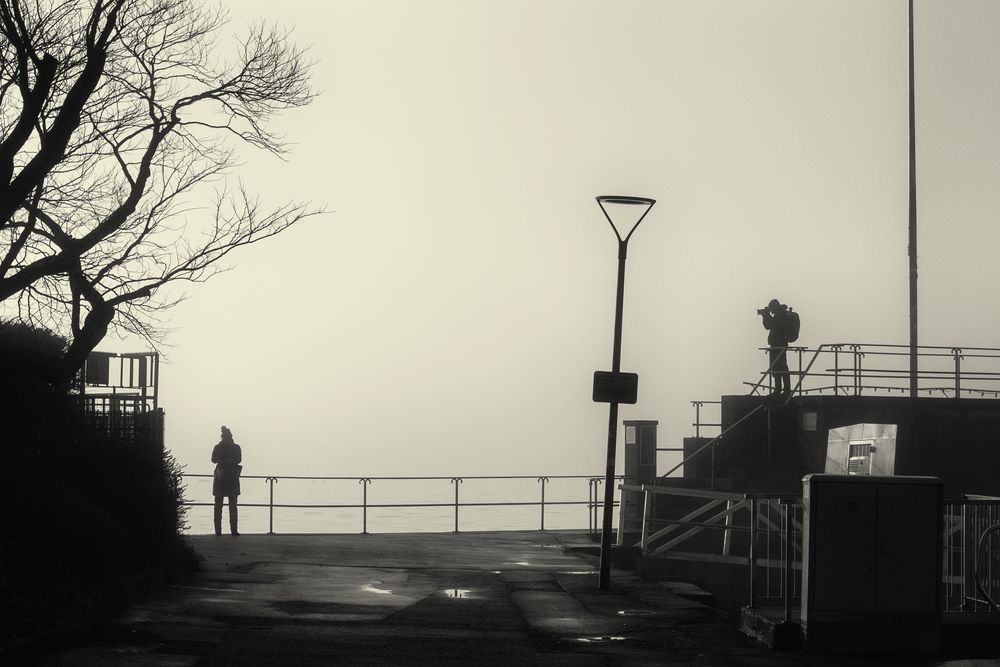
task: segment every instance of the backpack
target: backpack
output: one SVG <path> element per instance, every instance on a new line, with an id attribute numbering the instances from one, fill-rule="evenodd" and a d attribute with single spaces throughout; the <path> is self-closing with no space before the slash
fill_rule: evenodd
<path id="1" fill-rule="evenodd" d="M 786 314 L 785 328 L 786 338 L 789 343 L 794 342 L 798 339 L 800 331 L 800 318 L 798 313 L 789 308 Z"/>

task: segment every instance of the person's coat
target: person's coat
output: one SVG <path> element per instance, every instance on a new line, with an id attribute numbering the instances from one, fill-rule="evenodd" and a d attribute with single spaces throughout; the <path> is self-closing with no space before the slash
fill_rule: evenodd
<path id="1" fill-rule="evenodd" d="M 240 478 L 242 454 L 240 446 L 231 440 L 221 440 L 213 449 L 211 460 L 216 466 L 213 483 L 213 496 L 238 496 L 240 492 Z"/>
<path id="2" fill-rule="evenodd" d="M 769 346 L 774 347 L 788 347 L 789 343 L 788 338 L 788 322 L 789 316 L 787 306 L 781 305 L 772 316 L 770 311 L 763 313 L 763 327 L 769 331 L 767 341 Z"/>

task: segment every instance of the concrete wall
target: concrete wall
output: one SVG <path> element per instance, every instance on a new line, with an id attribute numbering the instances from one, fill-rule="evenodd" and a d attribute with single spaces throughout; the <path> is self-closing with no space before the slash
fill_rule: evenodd
<path id="1" fill-rule="evenodd" d="M 769 405 L 731 431 L 716 448 L 715 473 L 716 480 L 728 480 L 726 487 L 730 489 L 777 493 L 801 493 L 801 479 L 805 474 L 827 472 L 828 431 L 859 423 L 897 424 L 894 474 L 935 476 L 945 480 L 945 495 L 978 494 L 1000 496 L 1000 400 L 986 399 L 921 398 L 914 401 L 900 396 L 798 396 L 787 406 L 767 403 L 767 398 L 747 396 L 722 396 L 722 421 L 724 430 L 760 405 Z M 690 468 L 704 475 L 702 462 Z"/>

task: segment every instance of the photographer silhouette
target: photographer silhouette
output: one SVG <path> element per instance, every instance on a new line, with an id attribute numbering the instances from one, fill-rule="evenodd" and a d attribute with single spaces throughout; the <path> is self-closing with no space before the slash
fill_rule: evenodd
<path id="1" fill-rule="evenodd" d="M 772 376 L 772 397 L 791 393 L 790 376 L 787 360 L 787 349 L 791 338 L 789 310 L 788 306 L 781 303 L 776 299 L 772 299 L 765 308 L 758 309 L 757 314 L 761 315 L 764 328 L 769 331 L 767 341 L 769 348 L 769 370 Z"/>

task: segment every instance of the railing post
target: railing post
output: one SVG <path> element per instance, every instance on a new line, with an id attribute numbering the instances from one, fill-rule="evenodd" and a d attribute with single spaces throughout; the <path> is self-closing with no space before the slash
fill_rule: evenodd
<path id="1" fill-rule="evenodd" d="M 771 356 L 771 348 L 769 347 L 766 353 L 768 357 L 768 368 L 767 372 L 769 393 L 773 393 L 776 388 L 774 384 L 774 379 L 773 366 L 776 361 L 772 361 Z"/>
<path id="2" fill-rule="evenodd" d="M 624 546 L 625 529 L 627 521 L 626 518 L 626 491 L 622 488 L 623 484 L 618 484 L 619 497 L 618 514 L 618 527 L 616 537 L 616 543 L 619 547 Z"/>
<path id="3" fill-rule="evenodd" d="M 839 362 L 839 353 L 842 346 L 838 344 L 831 346 L 834 354 L 834 395 L 839 395 L 839 379 L 840 375 Z"/>
<path id="4" fill-rule="evenodd" d="M 798 380 L 796 384 L 796 388 L 798 391 L 799 395 L 801 395 L 801 386 L 804 379 L 803 374 L 802 356 L 805 348 L 800 347 L 796 349 L 798 360 L 798 373 L 797 371 Z M 791 397 L 791 386 L 789 386 L 789 394 Z"/>
<path id="5" fill-rule="evenodd" d="M 724 521 L 725 528 L 723 530 L 723 538 L 722 555 L 726 556 L 730 555 L 731 549 L 731 532 L 730 528 L 732 523 L 732 514 L 727 514 Z M 732 510 L 733 500 L 727 500 L 726 507 L 727 512 Z"/>
<path id="6" fill-rule="evenodd" d="M 953 358 L 954 356 L 955 374 L 954 382 L 955 390 L 955 397 L 956 399 L 961 397 L 961 370 L 962 348 L 952 348 Z"/>
<path id="7" fill-rule="evenodd" d="M 593 479 L 588 479 L 588 500 L 587 504 L 588 524 L 588 535 L 592 535 L 594 531 L 593 526 L 593 517 L 592 513 L 593 501 Z"/>
<path id="8" fill-rule="evenodd" d="M 463 482 L 462 477 L 451 477 L 451 483 L 455 486 L 454 517 L 454 532 L 459 533 L 459 484 Z"/>
<path id="9" fill-rule="evenodd" d="M 273 526 L 273 513 L 274 505 L 273 501 L 274 491 L 274 484 L 278 482 L 278 477 L 265 477 L 265 482 L 269 484 L 269 526 L 268 535 L 274 535 Z"/>
<path id="10" fill-rule="evenodd" d="M 592 478 L 591 481 L 594 493 L 591 516 L 593 524 L 593 529 L 592 534 L 597 532 L 599 510 L 600 498 L 600 491 L 599 486 L 604 480 L 601 478 Z"/>
<path id="11" fill-rule="evenodd" d="M 751 494 L 748 494 L 744 497 L 750 500 L 750 512 L 751 516 L 750 520 L 749 569 L 749 601 L 748 608 L 754 608 L 757 606 L 756 583 L 756 556 L 757 528 L 757 515 L 758 509 L 756 497 Z"/>
<path id="12" fill-rule="evenodd" d="M 541 483 L 541 494 L 540 517 L 540 530 L 545 531 L 544 521 L 545 503 L 545 489 L 546 483 L 549 481 L 549 477 L 541 476 L 536 479 Z"/>
<path id="13" fill-rule="evenodd" d="M 710 449 L 710 490 L 715 491 L 715 445 L 719 438 L 717 438 L 712 441 Z"/>
<path id="14" fill-rule="evenodd" d="M 969 562 L 967 553 L 967 549 L 969 530 L 969 526 L 967 509 L 968 505 L 963 501 L 961 515 L 961 543 L 962 581 L 961 585 L 962 607 L 964 610 L 968 605 L 968 581 L 972 568 L 969 567 Z"/>
<path id="15" fill-rule="evenodd" d="M 702 401 L 692 401 L 693 406 L 694 405 L 696 413 L 695 420 L 695 437 L 698 438 L 700 437 L 700 410 L 703 403 Z"/>
<path id="16" fill-rule="evenodd" d="M 765 408 L 767 433 L 766 431 L 766 460 L 768 465 L 770 465 L 772 461 L 773 445 L 773 424 L 772 424 L 773 408 L 769 403 Z"/>
<path id="17" fill-rule="evenodd" d="M 363 511 L 363 534 L 368 534 L 367 527 L 367 490 L 368 486 L 373 481 L 369 478 L 360 478 L 359 481 L 363 488 L 363 503 L 362 507 Z"/>
<path id="18" fill-rule="evenodd" d="M 854 395 L 857 396 L 861 394 L 862 384 L 861 360 L 863 356 L 860 345 L 856 344 L 851 344 L 850 346 L 853 356 Z"/>
<path id="19" fill-rule="evenodd" d="M 643 554 L 647 554 L 648 542 L 648 523 L 650 519 L 652 500 L 653 495 L 648 489 L 644 489 L 644 497 L 643 518 L 641 530 L 641 551 Z"/>
<path id="20" fill-rule="evenodd" d="M 791 622 L 791 589 L 793 580 L 792 573 L 792 569 L 793 561 L 792 557 L 793 551 L 793 541 L 791 531 L 792 526 L 791 515 L 791 507 L 787 500 L 781 499 L 780 506 L 784 508 L 783 523 L 785 555 L 784 562 L 785 571 L 784 584 L 784 619 L 785 623 Z"/>

